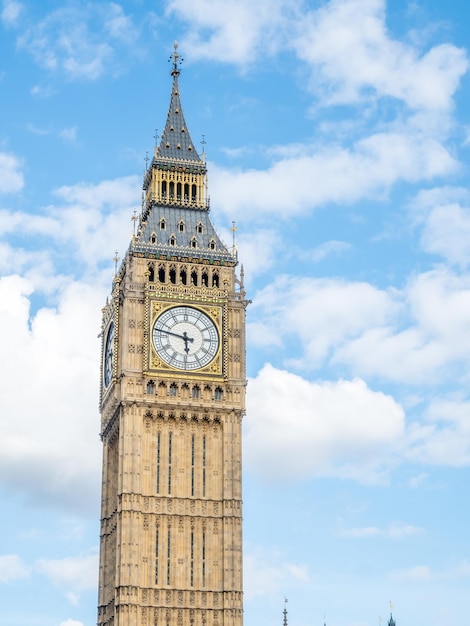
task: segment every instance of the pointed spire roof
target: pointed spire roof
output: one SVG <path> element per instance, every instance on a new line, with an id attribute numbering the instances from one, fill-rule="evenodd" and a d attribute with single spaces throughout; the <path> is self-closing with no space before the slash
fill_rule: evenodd
<path id="1" fill-rule="evenodd" d="M 165 159 L 190 161 L 201 165 L 203 162 L 196 149 L 190 135 L 184 116 L 180 98 L 178 79 L 180 72 L 179 66 L 182 59 L 178 51 L 178 45 L 176 41 L 174 44 L 174 51 L 170 58 L 173 63 L 171 74 L 173 77 L 173 81 L 170 104 L 165 128 L 159 144 L 154 156 L 155 160 Z"/>

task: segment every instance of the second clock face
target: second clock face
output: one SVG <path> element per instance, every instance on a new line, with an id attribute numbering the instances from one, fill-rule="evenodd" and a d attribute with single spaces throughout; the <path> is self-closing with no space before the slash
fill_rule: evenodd
<path id="1" fill-rule="evenodd" d="M 104 364 L 103 371 L 104 385 L 106 389 L 109 386 L 112 379 L 113 373 L 113 363 L 114 341 L 114 324 L 115 323 L 111 322 L 107 333 L 104 351 Z"/>
<path id="2" fill-rule="evenodd" d="M 195 370 L 205 367 L 214 359 L 219 349 L 219 334 L 215 325 L 209 316 L 200 310 L 186 306 L 178 306 L 166 310 L 156 320 L 152 330 L 153 344 L 157 353 L 164 362 L 178 369 L 185 370 Z"/>

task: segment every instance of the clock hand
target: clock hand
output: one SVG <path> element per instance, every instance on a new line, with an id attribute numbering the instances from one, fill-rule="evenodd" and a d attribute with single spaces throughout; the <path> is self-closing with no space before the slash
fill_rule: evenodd
<path id="1" fill-rule="evenodd" d="M 156 331 L 165 333 L 172 336 L 183 339 L 184 340 L 186 347 L 188 342 L 193 342 L 195 338 L 189 338 L 186 331 L 184 331 L 183 335 L 177 334 L 162 328 L 155 328 Z M 187 352 L 186 348 L 185 349 Z"/>

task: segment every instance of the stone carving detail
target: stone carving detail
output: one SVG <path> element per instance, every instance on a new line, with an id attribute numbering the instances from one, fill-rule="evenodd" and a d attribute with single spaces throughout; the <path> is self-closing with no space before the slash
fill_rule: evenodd
<path id="1" fill-rule="evenodd" d="M 129 344 L 128 347 L 128 352 L 131 353 L 135 353 L 135 345 L 133 344 Z"/>
<path id="2" fill-rule="evenodd" d="M 136 320 L 134 319 L 129 319 L 129 328 L 134 329 L 136 326 Z"/>

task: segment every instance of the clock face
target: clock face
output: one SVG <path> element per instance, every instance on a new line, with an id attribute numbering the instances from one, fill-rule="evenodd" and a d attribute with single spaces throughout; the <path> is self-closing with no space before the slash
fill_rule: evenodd
<path id="1" fill-rule="evenodd" d="M 156 320 L 152 330 L 153 344 L 160 358 L 169 365 L 182 370 L 197 370 L 209 364 L 215 357 L 219 348 L 219 334 L 213 321 L 203 311 L 187 306 L 178 306 L 166 310 Z"/>
<path id="2" fill-rule="evenodd" d="M 107 332 L 104 354 L 104 365 L 103 369 L 104 385 L 107 389 L 112 379 L 113 373 L 113 362 L 114 340 L 114 324 L 112 321 Z"/>

